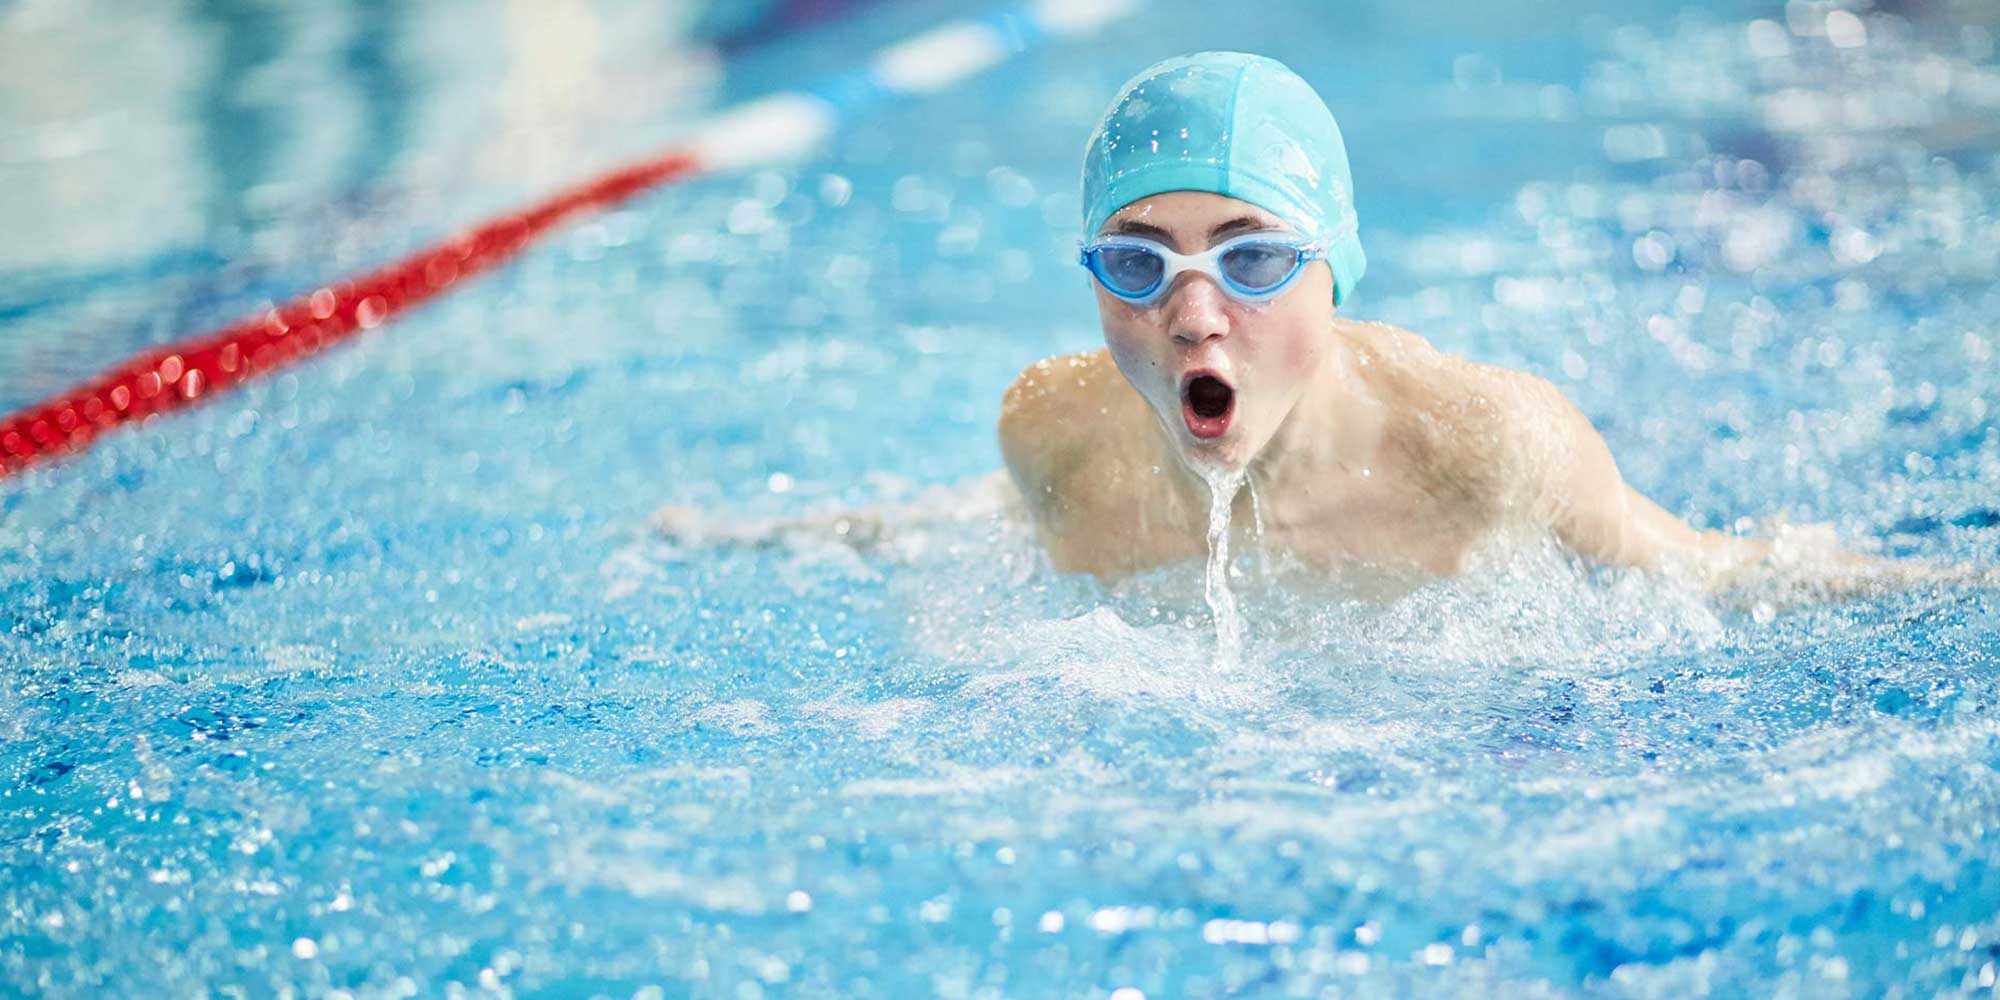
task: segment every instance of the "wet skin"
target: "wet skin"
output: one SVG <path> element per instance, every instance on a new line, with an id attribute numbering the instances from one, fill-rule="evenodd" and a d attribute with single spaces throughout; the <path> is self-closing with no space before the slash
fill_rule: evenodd
<path id="1" fill-rule="evenodd" d="M 1457 574 L 1479 554 L 1523 538 L 1553 537 L 1575 553 L 1602 563 L 1674 570 L 1711 584 L 1725 581 L 1770 554 L 1771 542 L 1694 530 L 1627 485 L 1600 436 L 1555 387 L 1535 376 L 1453 357 L 1406 330 L 1334 316 L 1331 269 L 1315 261 L 1276 299 L 1256 305 L 1233 301 L 1204 274 L 1186 273 L 1154 304 L 1137 307 L 1095 288 L 1106 348 L 1037 362 L 1022 372 L 1005 395 L 998 429 L 1009 473 L 1027 503 L 1055 567 L 1109 579 L 1204 555 L 1210 495 L 1207 476 L 1241 474 L 1250 486 L 1234 498 L 1238 534 L 1252 521 L 1252 493 L 1265 550 L 1325 571 L 1361 570 L 1403 580 Z M 1245 231 L 1290 229 L 1254 204 L 1206 192 L 1174 191 L 1135 201 L 1110 217 L 1101 232 L 1143 234 L 1191 255 Z M 1205 376 L 1226 384 L 1226 393 L 1205 382 L 1190 400 L 1191 381 Z M 1227 413 L 1215 420 L 1217 395 L 1227 396 Z"/>

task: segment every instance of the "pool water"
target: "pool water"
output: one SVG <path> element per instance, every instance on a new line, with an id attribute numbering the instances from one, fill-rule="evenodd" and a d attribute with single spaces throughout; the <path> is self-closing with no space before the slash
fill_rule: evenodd
<path id="1" fill-rule="evenodd" d="M 1193 0 L 1152 4 L 1104 37 L 1037 48 L 968 83 L 856 119 L 808 163 L 676 185 L 583 225 L 360 343 L 0 486 L 0 995 L 594 996 L 1993 996 L 2000 959 L 2000 590 L 1938 586 L 1845 603 L 1710 599 L 1536 549 L 1379 605 L 1275 581 L 1238 536 L 1241 662 L 1219 666 L 1198 564 L 1111 587 L 1051 572 L 990 481 L 999 393 L 1025 363 L 1097 342 L 1088 278 L 1071 264 L 1080 143 L 1121 80 L 1163 54 L 1219 46 L 1273 54 L 1322 88 L 1348 133 L 1371 268 L 1348 312 L 1417 329 L 1445 348 L 1554 379 L 1602 429 L 1629 481 L 1702 527 L 1827 523 L 1857 546 L 1942 560 L 2000 564 L 2000 70 L 1989 0 L 1879 4 L 1498 4 L 1475 10 L 1271 1 L 1254 16 Z M 603 3 L 191 5 L 15 0 L 0 15 L 0 410 L 24 405 L 139 347 L 223 322 L 660 144 L 717 107 L 852 68 L 874 49 L 968 8 L 891 0 L 715 46 L 682 15 Z M 667 503 L 736 524 L 867 504 L 893 531 L 866 550 L 788 535 L 769 545 L 672 541 L 648 527 Z"/>

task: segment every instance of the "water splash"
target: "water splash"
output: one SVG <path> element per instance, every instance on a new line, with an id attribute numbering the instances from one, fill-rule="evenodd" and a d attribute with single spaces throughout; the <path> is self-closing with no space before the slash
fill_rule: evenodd
<path id="1" fill-rule="evenodd" d="M 1224 669 L 1233 669 L 1240 664 L 1242 641 L 1242 622 L 1228 579 L 1231 514 L 1234 499 L 1244 482 L 1242 473 L 1204 467 L 1198 471 L 1208 486 L 1211 498 L 1207 539 L 1209 553 L 1204 582 L 1204 598 L 1214 618 L 1218 664 Z"/>

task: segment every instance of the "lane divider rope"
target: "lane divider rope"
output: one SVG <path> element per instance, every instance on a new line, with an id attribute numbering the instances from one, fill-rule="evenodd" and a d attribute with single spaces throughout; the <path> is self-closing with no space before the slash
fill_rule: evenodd
<path id="1" fill-rule="evenodd" d="M 566 221 L 622 203 L 648 190 L 690 177 L 800 159 L 828 138 L 846 117 L 893 98 L 928 94 L 1000 63 L 1045 38 L 1082 35 L 1129 11 L 1139 0 L 1039 0 L 1023 8 L 941 25 L 878 51 L 865 69 L 800 90 L 767 95 L 710 118 L 672 149 L 573 186 L 523 210 L 494 219 L 362 275 L 331 283 L 220 329 L 147 350 L 64 393 L 0 419 L 0 479 L 55 455 L 81 450 L 115 427 L 186 407 L 366 332 L 514 257 Z"/>

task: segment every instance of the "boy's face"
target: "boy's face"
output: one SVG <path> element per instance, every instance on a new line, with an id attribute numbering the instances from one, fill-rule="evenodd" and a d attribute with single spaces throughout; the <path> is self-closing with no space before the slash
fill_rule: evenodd
<path id="1" fill-rule="evenodd" d="M 1328 347 L 1333 288 L 1331 271 L 1324 262 L 1314 261 L 1275 298 L 1254 305 L 1232 299 L 1205 274 L 1182 272 L 1164 295 L 1145 307 L 1127 303 L 1094 283 L 1106 344 L 1120 371 L 1153 408 L 1189 463 L 1232 471 L 1243 470 L 1273 437 L 1322 365 Z M 1185 254 L 1197 254 L 1226 239 L 1257 231 L 1293 233 L 1292 227 L 1255 205 L 1211 192 L 1175 191 L 1154 195 L 1129 204 L 1111 216 L 1097 235 L 1127 234 L 1152 239 Z"/>

